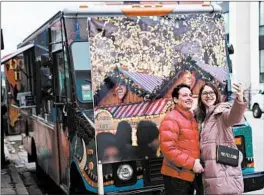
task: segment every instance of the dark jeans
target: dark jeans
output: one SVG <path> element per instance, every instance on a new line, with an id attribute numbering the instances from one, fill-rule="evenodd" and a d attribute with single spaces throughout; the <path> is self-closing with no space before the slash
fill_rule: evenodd
<path id="1" fill-rule="evenodd" d="M 176 178 L 163 175 L 164 184 L 165 188 L 165 195 L 181 195 L 194 194 L 194 191 L 193 182 L 190 182 Z"/>

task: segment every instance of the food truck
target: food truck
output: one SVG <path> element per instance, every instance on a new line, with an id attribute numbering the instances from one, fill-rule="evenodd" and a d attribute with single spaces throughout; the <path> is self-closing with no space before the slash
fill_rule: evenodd
<path id="1" fill-rule="evenodd" d="M 17 93 L 12 92 L 16 100 L 13 104 L 20 109 L 20 119 L 24 125 L 23 144 L 28 153 L 28 161 L 36 161 L 36 169 L 39 179 L 45 173 L 68 194 L 83 193 L 114 194 L 126 194 L 152 192 L 161 194 L 164 189 L 162 176 L 160 172 L 163 157 L 159 147 L 159 126 L 162 119 L 174 106 L 171 96 L 173 88 L 182 82 L 189 85 L 196 101 L 200 87 L 206 82 L 215 83 L 221 92 L 223 101 L 233 101 L 230 80 L 230 55 L 232 51 L 227 44 L 224 32 L 224 20 L 219 6 L 210 4 L 154 5 L 120 5 L 85 7 L 60 11 L 18 45 L 18 51 L 2 61 L 8 74 L 15 60 L 20 68 L 14 68 L 24 75 L 19 84 L 11 83 L 12 87 L 17 86 Z M 236 142 L 244 157 L 242 164 L 245 187 L 245 192 L 263 188 L 264 172 L 255 172 L 252 142 L 252 130 L 246 119 L 233 127 Z"/>

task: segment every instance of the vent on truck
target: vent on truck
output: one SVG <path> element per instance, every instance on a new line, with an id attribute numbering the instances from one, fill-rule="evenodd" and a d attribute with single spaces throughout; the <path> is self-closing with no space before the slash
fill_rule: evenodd
<path id="1" fill-rule="evenodd" d="M 144 176 L 145 186 L 150 185 L 158 185 L 163 184 L 163 178 L 161 174 L 161 170 L 162 162 L 163 158 L 151 158 L 146 160 L 145 161 L 145 169 Z"/>

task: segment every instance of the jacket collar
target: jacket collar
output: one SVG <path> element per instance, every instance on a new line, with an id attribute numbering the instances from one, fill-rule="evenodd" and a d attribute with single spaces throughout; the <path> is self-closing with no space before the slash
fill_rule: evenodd
<path id="1" fill-rule="evenodd" d="M 175 110 L 182 114 L 184 117 L 190 120 L 191 119 L 194 117 L 192 112 L 190 111 L 191 110 L 187 111 L 183 109 L 177 104 L 175 106 Z"/>

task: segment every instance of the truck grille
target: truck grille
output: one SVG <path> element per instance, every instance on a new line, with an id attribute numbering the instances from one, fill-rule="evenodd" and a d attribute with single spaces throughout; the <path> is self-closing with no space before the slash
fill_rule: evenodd
<path id="1" fill-rule="evenodd" d="M 161 173 L 161 169 L 162 163 L 163 158 L 150 158 L 144 162 L 145 166 L 145 173 L 144 171 L 145 179 L 145 186 L 152 185 L 158 185 L 163 184 L 163 178 Z"/>

